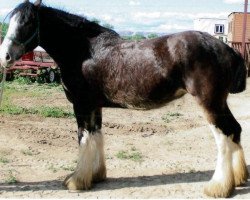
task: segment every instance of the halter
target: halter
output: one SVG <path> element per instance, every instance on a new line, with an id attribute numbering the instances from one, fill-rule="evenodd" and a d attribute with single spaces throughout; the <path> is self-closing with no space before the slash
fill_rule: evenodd
<path id="1" fill-rule="evenodd" d="M 16 44 L 21 46 L 22 48 L 23 54 L 25 53 L 25 49 L 28 44 L 36 37 L 37 37 L 38 43 L 39 45 L 40 43 L 40 22 L 38 12 L 37 10 L 37 26 L 36 30 L 33 35 L 24 42 L 21 42 L 16 39 L 13 37 L 11 36 L 7 38 Z"/>

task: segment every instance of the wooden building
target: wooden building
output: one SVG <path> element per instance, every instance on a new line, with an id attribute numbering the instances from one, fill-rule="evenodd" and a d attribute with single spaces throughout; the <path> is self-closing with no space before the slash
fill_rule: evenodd
<path id="1" fill-rule="evenodd" d="M 242 12 L 232 12 L 228 17 L 228 24 L 229 22 L 228 29 L 228 45 L 236 49 L 240 52 L 242 52 L 242 43 L 243 25 L 244 13 Z M 246 50 L 244 57 L 245 60 L 248 67 L 248 71 L 250 72 L 250 13 L 248 13 L 247 16 L 246 36 L 245 40 Z"/>
<path id="2" fill-rule="evenodd" d="M 228 17 L 228 24 L 229 22 L 228 29 L 228 42 L 242 42 L 243 24 L 244 13 L 240 12 L 232 12 Z M 247 21 L 246 38 L 246 42 L 250 42 L 250 13 L 248 13 L 247 17 Z"/>

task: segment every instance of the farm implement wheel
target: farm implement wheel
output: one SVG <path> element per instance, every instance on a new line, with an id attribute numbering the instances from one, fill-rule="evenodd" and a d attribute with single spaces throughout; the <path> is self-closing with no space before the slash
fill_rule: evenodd
<path id="1" fill-rule="evenodd" d="M 50 69 L 48 73 L 48 82 L 52 83 L 55 82 L 56 76 L 56 74 L 54 70 Z"/>
<path id="2" fill-rule="evenodd" d="M 59 75 L 57 70 L 55 69 L 49 68 L 46 76 L 46 81 L 47 83 L 51 83 L 58 82 L 59 78 Z"/>

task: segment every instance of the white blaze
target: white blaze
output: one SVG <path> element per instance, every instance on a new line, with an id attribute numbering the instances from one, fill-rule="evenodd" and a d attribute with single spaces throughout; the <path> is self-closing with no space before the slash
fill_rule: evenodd
<path id="1" fill-rule="evenodd" d="M 10 48 L 13 43 L 10 39 L 11 37 L 15 38 L 16 36 L 17 31 L 19 24 L 19 20 L 20 14 L 18 13 L 12 17 L 10 21 L 8 30 L 5 38 L 3 42 L 0 47 L 0 64 L 5 67 L 6 66 L 7 66 L 6 54 L 8 53 Z"/>

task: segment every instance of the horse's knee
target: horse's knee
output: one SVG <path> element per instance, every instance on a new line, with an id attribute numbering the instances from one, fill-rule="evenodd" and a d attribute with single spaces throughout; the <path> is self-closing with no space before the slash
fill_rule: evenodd
<path id="1" fill-rule="evenodd" d="M 76 190 L 89 189 L 91 188 L 93 182 L 98 182 L 104 180 L 106 177 L 106 167 L 105 163 L 104 150 L 103 137 L 100 130 L 93 133 L 89 133 L 86 129 L 82 133 L 83 135 L 80 142 L 79 151 L 79 157 L 76 169 L 74 173 L 69 177 L 65 180 L 64 184 L 70 189 Z"/>

